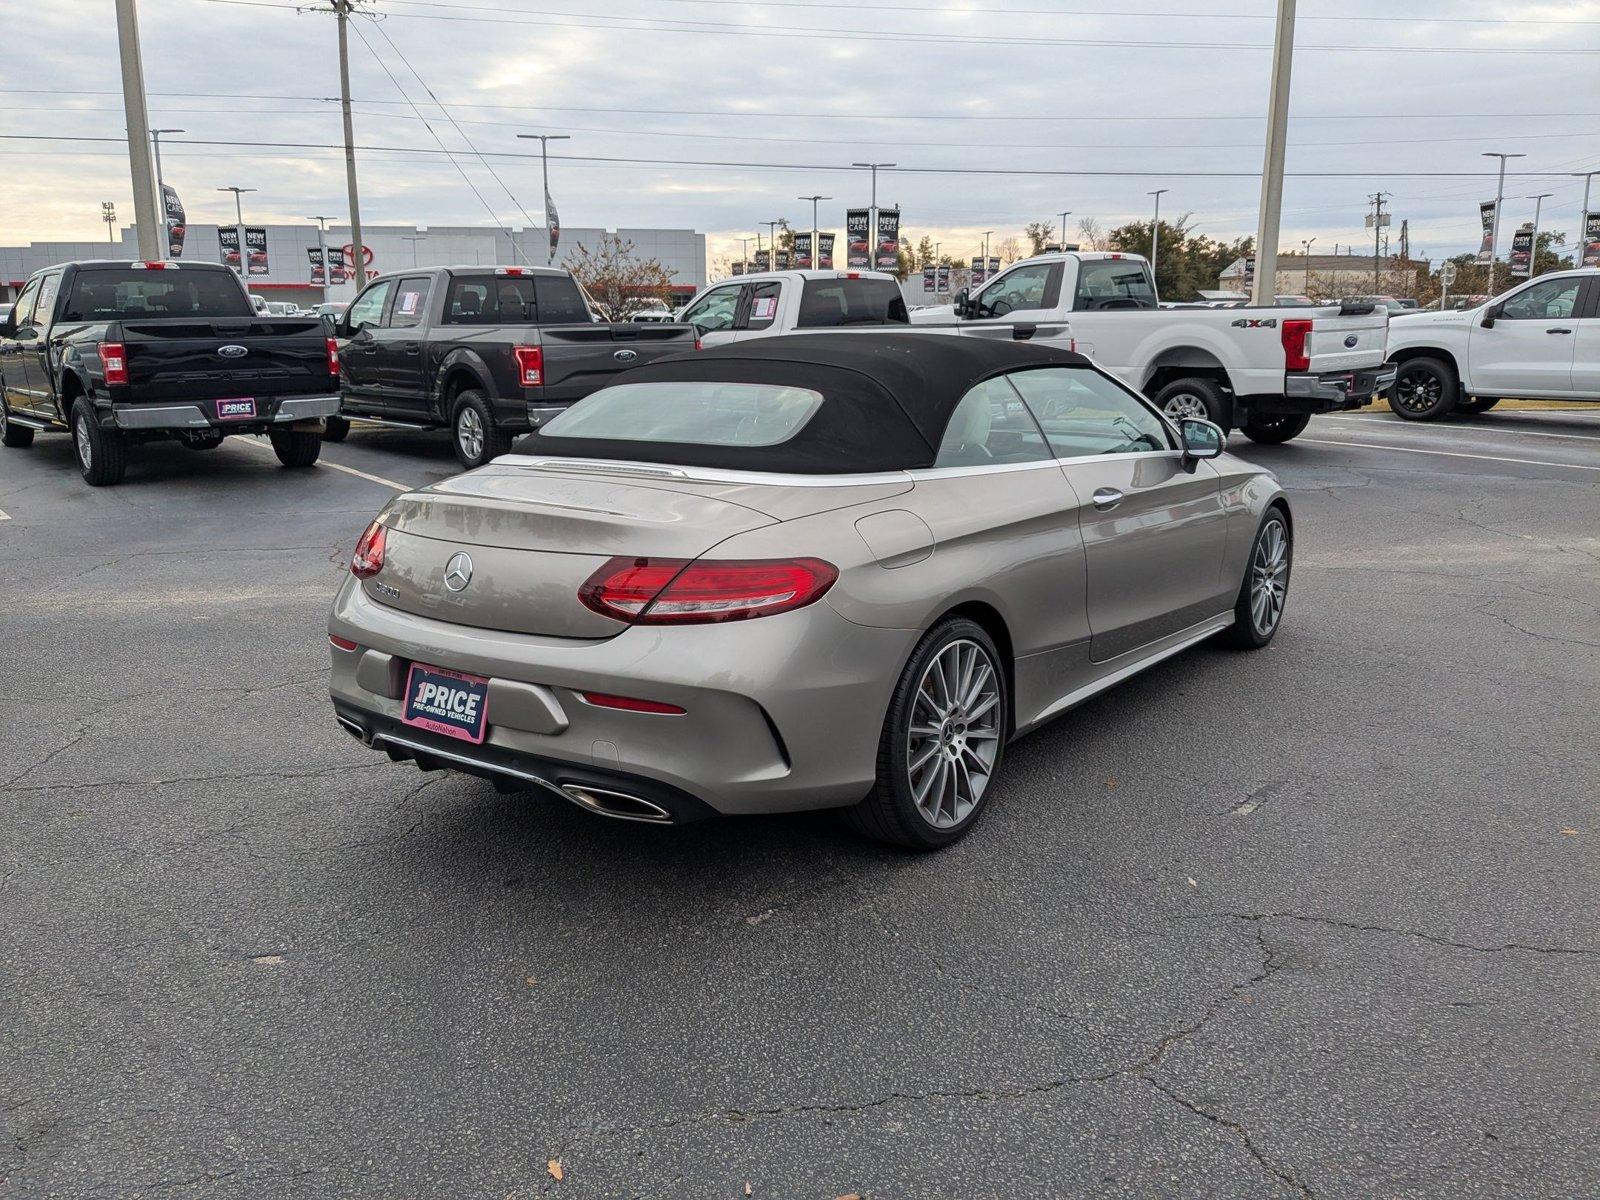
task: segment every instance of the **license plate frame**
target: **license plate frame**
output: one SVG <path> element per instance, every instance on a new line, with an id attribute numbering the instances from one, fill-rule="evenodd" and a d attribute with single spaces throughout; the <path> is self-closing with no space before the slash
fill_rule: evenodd
<path id="1" fill-rule="evenodd" d="M 428 664 L 414 662 L 410 665 L 402 699 L 401 720 L 405 725 L 476 745 L 482 744 L 487 734 L 488 678 Z M 445 690 L 425 692 L 428 687 Z"/>
<path id="2" fill-rule="evenodd" d="M 234 397 L 232 398 L 219 398 L 214 402 L 217 421 L 236 421 L 257 419 L 258 407 L 255 397 Z"/>

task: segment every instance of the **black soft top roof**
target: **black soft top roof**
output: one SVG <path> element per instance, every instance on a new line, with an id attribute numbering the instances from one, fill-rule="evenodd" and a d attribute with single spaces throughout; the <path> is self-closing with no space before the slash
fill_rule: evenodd
<path id="1" fill-rule="evenodd" d="M 516 446 L 519 453 L 660 462 L 717 468 L 808 473 L 855 473 L 931 467 L 953 410 L 973 385 L 1002 372 L 1046 366 L 1088 367 L 1088 359 L 1076 353 L 1007 340 L 928 333 L 863 333 L 777 336 L 671 356 L 629 370 L 615 378 L 615 385 L 690 381 L 772 383 L 813 389 L 826 398 L 816 414 L 790 440 L 765 448 L 561 437 L 533 434 Z"/>

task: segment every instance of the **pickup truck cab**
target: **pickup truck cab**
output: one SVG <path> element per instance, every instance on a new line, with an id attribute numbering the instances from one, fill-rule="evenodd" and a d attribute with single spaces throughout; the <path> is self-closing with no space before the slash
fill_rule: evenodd
<path id="1" fill-rule="evenodd" d="M 777 336 L 796 332 L 863 327 L 904 326 L 910 323 L 910 314 L 895 276 L 873 271 L 788 270 L 738 276 L 712 285 L 700 292 L 683 310 L 680 319 L 694 326 L 703 346 L 710 347 L 754 338 Z"/>
<path id="2" fill-rule="evenodd" d="M 343 440 L 350 418 L 417 429 L 450 428 L 458 461 L 471 470 L 506 452 L 514 435 L 529 432 L 631 366 L 696 347 L 694 331 L 686 325 L 594 322 L 577 282 L 563 269 L 528 267 L 455 267 L 411 270 L 381 277 L 366 286 L 333 324 L 340 351 L 342 410 L 329 429 L 330 440 Z"/>
<path id="3" fill-rule="evenodd" d="M 1389 315 L 1368 305 L 1160 308 L 1148 263 L 1141 256 L 1106 252 L 1058 252 L 1039 255 L 1011 265 L 973 294 L 958 291 L 954 305 L 919 310 L 912 318 L 913 325 L 954 320 L 975 325 L 1013 324 L 1034 327 L 1037 340 L 1054 340 L 1048 325 L 1065 326 L 1074 348 L 1149 397 L 1172 420 L 1201 417 L 1265 443 L 1285 442 L 1304 430 L 1313 414 L 1366 406 L 1393 381 L 1393 368 L 1384 364 Z"/>
<path id="4" fill-rule="evenodd" d="M 267 434 L 280 461 L 288 467 L 310 467 L 319 457 L 325 419 L 339 410 L 337 359 L 319 318 L 260 318 L 237 275 L 219 263 L 85 261 L 46 267 L 28 279 L 12 313 L 0 322 L 0 444 L 26 449 L 40 432 L 71 432 L 79 470 L 91 486 L 115 484 L 125 475 L 128 446 L 157 439 L 176 439 L 194 451 L 216 448 L 230 434 Z"/>
<path id="5" fill-rule="evenodd" d="M 1390 326 L 1389 354 L 1398 374 L 1388 402 L 1395 413 L 1409 420 L 1431 420 L 1453 413 L 1483 413 L 1504 397 L 1600 402 L 1600 269 L 1584 268 L 1545 274 L 1519 285 L 1498 297 L 1459 311 L 1421 312 L 1395 318 Z"/>

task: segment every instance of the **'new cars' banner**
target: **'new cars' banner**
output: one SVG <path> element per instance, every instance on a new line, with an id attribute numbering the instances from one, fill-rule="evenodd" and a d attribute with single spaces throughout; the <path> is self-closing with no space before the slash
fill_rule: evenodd
<path id="1" fill-rule="evenodd" d="M 1600 212 L 1589 212 L 1585 218 L 1581 262 L 1583 266 L 1600 266 Z"/>
<path id="2" fill-rule="evenodd" d="M 865 269 L 870 267 L 872 262 L 870 242 L 870 209 L 849 209 L 847 213 L 847 266 L 851 269 Z"/>
<path id="3" fill-rule="evenodd" d="M 900 213 L 898 209 L 878 210 L 877 244 L 875 262 L 878 270 L 894 272 L 898 269 Z"/>
<path id="4" fill-rule="evenodd" d="M 171 185 L 162 184 L 163 203 L 166 213 L 166 223 L 169 245 L 169 256 L 174 259 L 181 258 L 186 232 L 186 220 L 184 208 L 175 190 Z"/>
<path id="5" fill-rule="evenodd" d="M 1496 201 L 1488 201 L 1480 204 L 1480 216 L 1482 227 L 1482 237 L 1477 258 L 1478 262 L 1484 264 L 1492 262 L 1494 251 L 1493 243 L 1496 205 Z"/>
<path id="6" fill-rule="evenodd" d="M 770 268 L 770 250 L 766 249 L 758 249 L 755 255 L 754 270 L 758 273 L 762 273 L 767 272 Z"/>
<path id="7" fill-rule="evenodd" d="M 731 264 L 731 274 L 735 276 L 744 274 L 745 265 L 742 261 Z"/>
<path id="8" fill-rule="evenodd" d="M 936 290 L 941 293 L 950 291 L 950 273 L 951 267 L 947 264 L 941 264 L 937 268 Z"/>
<path id="9" fill-rule="evenodd" d="M 833 260 L 835 239 L 836 235 L 831 232 L 819 233 L 818 261 L 817 265 L 821 269 L 832 269 L 834 264 Z"/>
<path id="10" fill-rule="evenodd" d="M 326 252 L 329 275 L 329 283 L 334 284 L 340 284 L 348 281 L 349 277 L 346 265 L 346 261 L 343 249 L 339 247 L 329 247 Z"/>
<path id="11" fill-rule="evenodd" d="M 985 281 L 984 258 L 980 256 L 976 256 L 971 259 L 971 271 L 970 288 L 975 289 Z"/>
<path id="12" fill-rule="evenodd" d="M 266 229 L 261 227 L 246 227 L 244 231 L 249 275 L 265 275 L 270 272 L 267 249 Z"/>
<path id="13" fill-rule="evenodd" d="M 786 270 L 790 268 L 791 260 L 790 250 L 780 249 L 776 253 L 776 270 Z"/>
<path id="14" fill-rule="evenodd" d="M 794 243 L 795 265 L 798 269 L 810 269 L 812 265 L 812 234 L 808 232 L 797 232 L 794 236 Z"/>
<path id="15" fill-rule="evenodd" d="M 1001 265 L 1001 261 L 999 257 L 995 256 L 988 257 L 987 277 L 993 277 L 999 273 Z"/>
<path id="16" fill-rule="evenodd" d="M 1510 274 L 1514 277 L 1530 277 L 1534 251 L 1534 231 L 1531 225 L 1525 225 L 1514 234 L 1510 258 Z"/>
<path id="17" fill-rule="evenodd" d="M 322 250 L 317 247 L 308 247 L 307 251 L 310 268 L 310 283 L 320 285 L 325 282 L 325 273 Z"/>
<path id="18" fill-rule="evenodd" d="M 236 272 L 241 272 L 242 262 L 240 249 L 239 232 L 238 227 L 219 227 L 218 232 L 222 261 Z"/>
<path id="19" fill-rule="evenodd" d="M 934 291 L 936 287 L 937 273 L 934 267 L 930 266 L 923 268 L 923 286 L 925 291 Z"/>

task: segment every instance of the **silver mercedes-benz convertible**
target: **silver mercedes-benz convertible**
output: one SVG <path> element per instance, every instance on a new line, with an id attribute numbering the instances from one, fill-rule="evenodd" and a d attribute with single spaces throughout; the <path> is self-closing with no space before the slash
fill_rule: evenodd
<path id="1" fill-rule="evenodd" d="M 1143 398 L 1075 354 L 1018 343 L 912 334 L 839 333 L 742 342 L 641 366 L 575 405 L 490 465 L 392 500 L 361 537 L 330 621 L 333 706 L 346 730 L 392 758 L 483 775 L 507 790 L 541 786 L 604 816 L 676 824 L 704 816 L 839 807 L 858 830 L 913 849 L 936 849 L 966 834 L 990 800 L 1008 742 L 1127 677 L 1215 634 L 1244 649 L 1265 646 L 1282 621 L 1293 548 L 1290 508 L 1273 475 L 1224 453 L 1223 432 L 1203 420 L 1171 425 Z"/>

